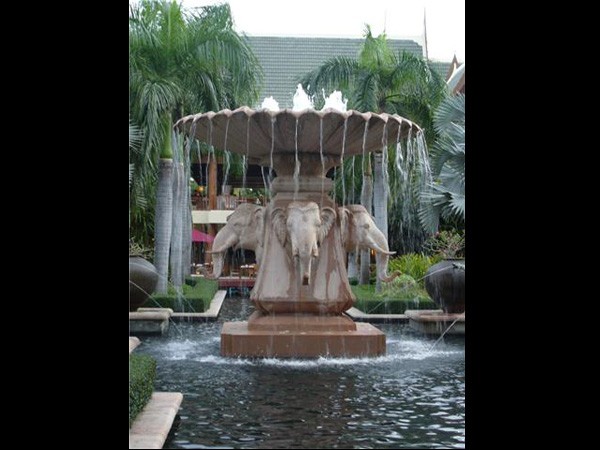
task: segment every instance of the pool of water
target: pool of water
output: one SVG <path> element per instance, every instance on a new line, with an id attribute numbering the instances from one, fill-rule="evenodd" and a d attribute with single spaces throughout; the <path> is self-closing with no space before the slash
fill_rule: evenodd
<path id="1" fill-rule="evenodd" d="M 435 339 L 423 337 L 404 325 L 376 324 L 387 336 L 387 356 L 368 359 L 353 358 L 306 360 L 224 358 L 220 356 L 220 329 L 224 320 L 245 320 L 253 309 L 246 298 L 227 297 L 218 323 L 172 323 L 167 337 L 145 337 L 136 351 L 154 356 L 158 360 L 155 390 L 182 392 L 184 396 L 179 417 L 163 448 L 464 448 L 465 434 L 465 385 L 464 338 L 446 337 L 431 349 Z"/>

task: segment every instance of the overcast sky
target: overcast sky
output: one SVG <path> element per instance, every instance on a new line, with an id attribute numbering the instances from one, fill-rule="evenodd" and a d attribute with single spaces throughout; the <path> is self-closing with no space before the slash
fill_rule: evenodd
<path id="1" fill-rule="evenodd" d="M 455 53 L 461 62 L 465 62 L 465 0 L 304 0 L 300 1 L 282 0 L 229 0 L 237 31 L 253 35 L 309 36 L 362 37 L 365 23 L 370 24 L 373 34 L 377 35 L 385 29 L 388 38 L 411 38 L 423 45 L 423 12 L 426 8 L 427 42 L 428 52 L 431 59 L 450 61 Z M 183 0 L 183 5 L 187 7 L 199 6 L 225 2 L 221 0 Z"/>

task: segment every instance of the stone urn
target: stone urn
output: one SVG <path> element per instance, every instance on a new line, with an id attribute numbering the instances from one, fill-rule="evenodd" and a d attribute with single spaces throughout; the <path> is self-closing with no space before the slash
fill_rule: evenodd
<path id="1" fill-rule="evenodd" d="M 425 279 L 425 287 L 427 292 L 437 305 L 447 313 L 461 313 L 465 312 L 465 259 L 453 258 L 447 258 L 432 266 L 428 269 Z"/>
<path id="2" fill-rule="evenodd" d="M 134 311 L 145 303 L 148 298 L 154 291 L 156 287 L 158 279 L 158 274 L 154 265 L 145 259 L 139 256 L 129 256 L 129 310 Z"/>

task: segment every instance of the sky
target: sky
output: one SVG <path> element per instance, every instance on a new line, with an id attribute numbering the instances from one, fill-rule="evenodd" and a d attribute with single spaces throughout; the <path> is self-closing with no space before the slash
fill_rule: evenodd
<path id="1" fill-rule="evenodd" d="M 236 30 L 251 35 L 264 35 L 362 38 L 366 23 L 369 24 L 374 35 L 378 35 L 385 30 L 387 37 L 393 39 L 411 38 L 424 46 L 424 9 L 426 13 L 427 41 L 428 55 L 430 59 L 445 61 L 450 61 L 455 53 L 460 62 L 465 62 L 465 0 L 304 0 L 300 1 L 282 0 L 228 0 L 232 11 Z M 225 2 L 223 0 L 182 0 L 184 7 L 194 7 Z"/>

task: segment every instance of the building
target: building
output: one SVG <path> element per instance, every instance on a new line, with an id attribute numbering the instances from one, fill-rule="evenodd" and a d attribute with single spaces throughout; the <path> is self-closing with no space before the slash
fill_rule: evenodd
<path id="1" fill-rule="evenodd" d="M 291 108 L 294 95 L 299 78 L 322 64 L 330 58 L 341 56 L 353 58 L 357 57 L 365 39 L 339 38 L 302 37 L 256 36 L 247 36 L 249 42 L 260 63 L 264 70 L 264 87 L 261 94 L 260 99 L 271 96 L 279 102 L 280 108 Z M 422 46 L 411 40 L 388 39 L 388 45 L 395 52 L 405 50 L 415 55 L 422 56 L 423 52 Z M 440 73 L 446 75 L 448 65 L 441 67 Z"/>

